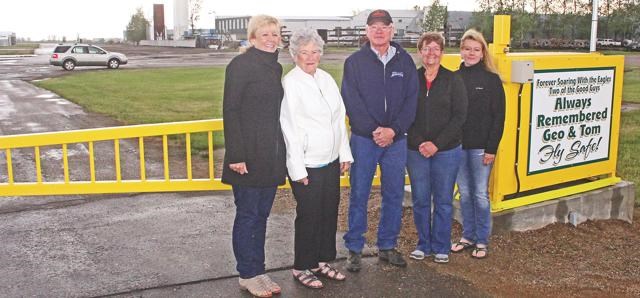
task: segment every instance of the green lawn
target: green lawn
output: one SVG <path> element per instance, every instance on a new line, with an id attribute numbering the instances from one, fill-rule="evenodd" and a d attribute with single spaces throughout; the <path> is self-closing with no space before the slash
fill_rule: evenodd
<path id="1" fill-rule="evenodd" d="M 640 67 L 629 67 L 631 68 L 625 69 L 623 93 L 623 102 L 633 102 L 640 103 Z"/>
<path id="2" fill-rule="evenodd" d="M 30 55 L 34 53 L 34 49 L 38 48 L 40 44 L 36 43 L 21 43 L 12 46 L 2 47 L 0 47 L 0 56 L 3 55 Z"/>
<path id="3" fill-rule="evenodd" d="M 40 44 L 38 43 L 19 43 L 13 46 L 7 48 L 16 48 L 31 49 L 35 49 L 40 47 Z"/>
<path id="4" fill-rule="evenodd" d="M 84 107 L 89 111 L 104 114 L 116 119 L 124 124 L 144 124 L 222 118 L 222 103 L 224 76 L 224 67 L 213 67 L 209 68 L 170 68 L 146 70 L 127 70 L 123 69 L 115 71 L 104 70 L 71 75 L 35 83 L 40 87 L 51 90 L 63 97 Z M 207 149 L 206 135 L 195 134 L 192 139 L 192 147 L 194 151 Z M 223 134 L 215 134 L 214 143 L 217 148 L 223 145 Z M 181 140 L 183 136 L 178 136 L 176 140 Z"/>
<path id="5" fill-rule="evenodd" d="M 115 71 L 106 70 L 74 74 L 58 78 L 37 82 L 38 86 L 48 89 L 71 101 L 83 106 L 90 111 L 108 115 L 125 124 L 142 124 L 205 119 L 220 118 L 222 113 L 221 104 L 224 76 L 224 67 L 213 67 L 209 68 L 173 68 L 138 70 L 127 70 L 123 69 Z"/>
<path id="6" fill-rule="evenodd" d="M 36 82 L 38 86 L 50 90 L 71 101 L 83 106 L 90 111 L 105 114 L 116 119 L 124 124 L 143 124 L 218 118 L 222 118 L 222 102 L 224 79 L 224 67 L 211 67 L 207 68 L 170 68 L 146 70 L 129 70 L 123 69 L 115 71 L 106 70 L 73 74 L 58 78 Z M 325 70 L 342 82 L 342 65 L 320 65 Z M 287 72 L 294 66 L 285 64 L 283 72 Z"/>
<path id="7" fill-rule="evenodd" d="M 638 148 L 640 148 L 640 111 L 624 112 L 621 118 L 620 140 L 619 144 L 617 170 L 619 176 L 628 181 L 632 181 L 636 186 L 640 185 L 640 156 L 638 153 Z M 636 196 L 636 205 L 640 205 L 640 196 Z"/>
<path id="8" fill-rule="evenodd" d="M 0 56 L 5 55 L 32 55 L 34 52 L 34 50 L 32 49 L 19 48 L 11 49 L 0 48 Z"/>
<path id="9" fill-rule="evenodd" d="M 616 55 L 635 56 L 640 55 L 640 51 L 635 51 L 617 50 L 603 50 L 602 53 L 606 55 Z"/>

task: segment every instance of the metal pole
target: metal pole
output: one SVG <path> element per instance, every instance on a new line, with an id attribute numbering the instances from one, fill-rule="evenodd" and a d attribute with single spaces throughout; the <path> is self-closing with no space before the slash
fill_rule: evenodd
<path id="1" fill-rule="evenodd" d="M 591 29 L 590 48 L 590 52 L 595 52 L 596 50 L 597 33 L 598 19 L 598 5 L 599 1 L 597 0 L 593 0 L 592 16 Z"/>

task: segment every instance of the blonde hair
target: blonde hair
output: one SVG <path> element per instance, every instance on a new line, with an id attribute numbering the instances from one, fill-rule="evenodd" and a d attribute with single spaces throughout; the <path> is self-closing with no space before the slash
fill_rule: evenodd
<path id="1" fill-rule="evenodd" d="M 484 64 L 486 70 L 493 73 L 498 74 L 497 68 L 496 67 L 491 56 L 488 51 L 488 47 L 486 41 L 481 33 L 473 29 L 468 29 L 464 34 L 461 39 L 460 45 L 460 49 L 462 49 L 466 40 L 471 40 L 475 41 L 481 44 L 483 57 L 482 60 Z"/>
<path id="2" fill-rule="evenodd" d="M 250 41 L 250 39 L 256 38 L 256 33 L 259 28 L 269 25 L 275 25 L 279 30 L 281 27 L 281 23 L 277 18 L 267 15 L 257 15 L 252 17 L 249 21 L 247 29 L 247 37 Z"/>

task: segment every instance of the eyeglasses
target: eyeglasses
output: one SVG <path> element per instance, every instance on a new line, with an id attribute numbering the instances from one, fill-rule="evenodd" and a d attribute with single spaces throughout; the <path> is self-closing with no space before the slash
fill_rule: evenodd
<path id="1" fill-rule="evenodd" d="M 373 26 L 369 26 L 370 29 L 375 32 L 376 31 L 388 31 L 393 27 L 391 26 L 379 26 L 375 25 Z"/>
<path id="2" fill-rule="evenodd" d="M 322 51 L 320 50 L 313 50 L 309 51 L 305 50 L 303 50 L 296 53 L 297 55 L 306 56 L 317 55 L 321 55 L 322 53 Z"/>
<path id="3" fill-rule="evenodd" d="M 421 50 L 422 52 L 427 53 L 431 52 L 434 53 L 438 53 L 442 50 L 438 47 L 423 47 Z"/>

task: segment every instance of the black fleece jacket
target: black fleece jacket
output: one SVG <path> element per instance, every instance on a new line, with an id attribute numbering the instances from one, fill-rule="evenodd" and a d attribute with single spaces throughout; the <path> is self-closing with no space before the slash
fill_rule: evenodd
<path id="1" fill-rule="evenodd" d="M 467 67 L 462 63 L 458 72 L 463 80 L 467 90 L 468 98 L 468 112 L 466 121 L 463 127 L 463 139 L 462 141 L 463 149 L 485 149 L 485 153 L 496 154 L 503 133 L 505 114 L 505 95 L 502 83 L 498 75 L 486 70 L 484 63 L 480 62 L 472 66 Z"/>
<path id="2" fill-rule="evenodd" d="M 408 132 L 408 149 L 417 151 L 421 143 L 428 141 L 432 141 L 439 151 L 445 151 L 456 147 L 461 144 L 462 136 L 462 126 L 466 118 L 467 110 L 467 96 L 463 81 L 458 75 L 447 69 L 442 66 L 440 66 L 436 77 L 432 83 L 431 88 L 427 91 L 425 73 L 425 67 L 417 69 L 419 81 L 418 106 L 415 120 Z"/>
<path id="3" fill-rule="evenodd" d="M 226 68 L 223 102 L 223 109 L 225 148 L 224 166 L 222 176 L 222 182 L 227 184 L 258 187 L 264 187 L 280 185 L 284 184 L 286 175 L 285 146 L 279 120 L 281 103 L 284 93 L 281 81 L 282 67 L 277 61 L 278 53 L 268 53 L 252 47 L 244 53 L 235 57 Z M 229 163 L 246 162 L 248 174 L 241 175 L 229 169 Z"/>

